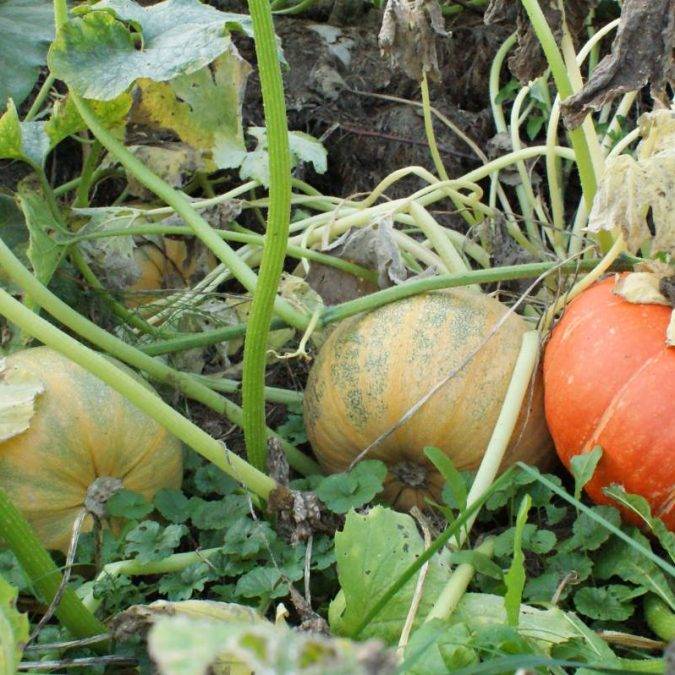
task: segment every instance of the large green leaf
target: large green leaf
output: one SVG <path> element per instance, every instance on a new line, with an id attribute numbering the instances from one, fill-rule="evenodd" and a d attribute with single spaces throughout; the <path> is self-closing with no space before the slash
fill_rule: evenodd
<path id="1" fill-rule="evenodd" d="M 13 99 L 16 105 L 20 105 L 31 91 L 37 79 L 40 67 L 44 65 L 49 42 L 53 39 L 53 7 L 50 0 L 0 0 L 0 108 L 4 108 L 9 98 Z"/>
<path id="2" fill-rule="evenodd" d="M 335 535 L 335 548 L 339 579 L 342 590 L 330 606 L 329 617 L 333 632 L 347 636 L 356 628 L 367 612 L 403 572 L 424 551 L 424 544 L 412 517 L 377 505 L 367 515 L 360 515 L 352 511 L 347 514 L 344 529 Z M 377 637 L 392 645 L 397 642 L 411 605 L 417 579 L 415 575 L 388 603 L 363 632 L 363 637 Z M 418 623 L 428 613 L 450 575 L 449 552 L 445 551 L 430 560 L 418 613 Z"/>
<path id="3" fill-rule="evenodd" d="M 18 591 L 0 576 L 0 675 L 14 675 L 17 671 L 17 667 L 21 659 L 22 651 L 21 645 L 25 643 L 29 634 L 29 622 L 27 616 L 18 612 L 16 608 L 16 602 Z"/>
<path id="4" fill-rule="evenodd" d="M 84 15 L 69 22 L 60 33 L 50 49 L 48 60 L 52 72 L 85 98 L 109 100 L 121 94 L 137 79 L 142 78 L 163 82 L 198 71 L 231 47 L 229 30 L 236 29 L 252 35 L 251 19 L 245 15 L 221 12 L 196 0 L 169 0 L 144 8 L 131 0 L 104 0 L 83 11 Z"/>

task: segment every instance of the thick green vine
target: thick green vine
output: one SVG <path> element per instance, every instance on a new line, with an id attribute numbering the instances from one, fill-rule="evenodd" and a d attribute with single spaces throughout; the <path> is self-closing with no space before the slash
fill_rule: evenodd
<path id="1" fill-rule="evenodd" d="M 249 322 L 244 345 L 242 387 L 243 424 L 248 460 L 261 471 L 265 469 L 267 453 L 265 426 L 264 388 L 268 337 L 274 303 L 285 257 L 289 229 L 291 190 L 291 164 L 285 103 L 282 78 L 270 5 L 268 0 L 249 0 L 248 4 L 253 24 L 257 62 L 261 86 L 268 142 L 270 183 L 266 238 L 259 270 L 258 284 L 254 294 Z"/>
<path id="2" fill-rule="evenodd" d="M 0 538 L 14 554 L 36 591 L 44 602 L 51 603 L 55 597 L 63 580 L 58 568 L 27 521 L 11 502 L 4 490 L 0 489 Z M 72 589 L 66 588 L 55 611 L 56 615 L 64 626 L 78 639 L 106 633 L 107 629 L 84 605 Z M 31 312 L 23 308 L 24 312 Z"/>

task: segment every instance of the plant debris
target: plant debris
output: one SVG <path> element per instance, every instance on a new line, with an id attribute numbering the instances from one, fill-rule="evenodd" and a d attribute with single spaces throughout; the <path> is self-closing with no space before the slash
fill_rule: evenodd
<path id="1" fill-rule="evenodd" d="M 591 110 L 598 110 L 620 94 L 640 89 L 650 82 L 653 97 L 667 105 L 666 85 L 675 80 L 673 53 L 675 42 L 675 0 L 624 0 L 618 32 L 610 54 L 604 57 L 582 89 L 562 103 L 563 119 L 569 128 L 577 127 Z"/>

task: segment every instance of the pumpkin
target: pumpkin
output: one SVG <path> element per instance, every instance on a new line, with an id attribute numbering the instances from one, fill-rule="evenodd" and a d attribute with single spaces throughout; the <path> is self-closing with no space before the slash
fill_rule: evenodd
<path id="1" fill-rule="evenodd" d="M 570 303 L 553 332 L 545 352 L 544 369 L 546 417 L 558 454 L 568 468 L 573 457 L 601 445 L 603 454 L 592 478 L 584 489 L 596 503 L 616 505 L 601 490 L 612 483 L 622 484 L 627 492 L 643 496 L 650 504 L 654 514 L 663 519 L 671 530 L 675 529 L 675 348 L 666 346 L 665 337 L 671 311 L 668 307 L 651 304 L 632 304 L 612 292 L 614 280 L 609 278 L 589 288 Z"/>
<path id="2" fill-rule="evenodd" d="M 146 241 L 134 249 L 134 259 L 140 271 L 140 277 L 125 290 L 125 304 L 130 307 L 136 307 L 156 299 L 156 292 L 162 289 L 180 289 L 190 286 L 204 276 L 204 271 L 215 268 L 216 262 L 212 254 L 196 242 L 166 237 Z"/>
<path id="3" fill-rule="evenodd" d="M 67 550 L 72 533 L 72 526 L 83 505 L 88 488 L 99 476 L 121 479 L 124 487 L 151 499 L 160 488 L 179 488 L 182 477 L 182 447 L 180 441 L 118 393 L 86 370 L 50 348 L 38 347 L 17 352 L 7 358 L 3 378 L 6 383 L 40 382 L 44 391 L 36 396 L 34 413 L 26 430 L 0 443 L 0 486 L 33 526 L 42 542 L 49 548 Z M 130 372 L 126 367 L 116 362 L 124 370 Z"/>
<path id="4" fill-rule="evenodd" d="M 485 341 L 479 352 L 393 434 L 367 454 L 367 459 L 381 459 L 389 468 L 382 497 L 398 508 L 425 507 L 425 498 L 439 499 L 444 480 L 424 455 L 424 447 L 437 446 L 451 459 L 458 470 L 473 469 L 479 465 L 495 425 L 527 327 L 522 319 L 513 313 L 491 338 L 488 334 L 508 310 L 503 304 L 485 295 L 462 290 L 414 296 L 345 320 L 334 330 L 323 345 L 310 372 L 304 400 L 304 416 L 308 436 L 320 464 L 329 472 L 343 472 L 364 449 L 392 426 L 444 376 L 459 368 L 471 353 Z M 536 464 L 545 463 L 552 452 L 544 418 L 542 385 L 538 377 L 520 416 L 503 464 L 521 460 Z"/>

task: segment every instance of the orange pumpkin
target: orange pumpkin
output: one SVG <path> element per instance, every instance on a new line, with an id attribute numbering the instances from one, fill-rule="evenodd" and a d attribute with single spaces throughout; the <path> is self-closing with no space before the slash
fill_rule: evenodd
<path id="1" fill-rule="evenodd" d="M 121 479 L 125 488 L 138 492 L 150 499 L 160 488 L 179 488 L 182 478 L 182 451 L 181 442 L 118 393 L 86 370 L 50 348 L 39 347 L 16 352 L 7 358 L 3 378 L 6 383 L 40 382 L 45 390 L 35 398 L 35 409 L 28 429 L 0 443 L 0 486 L 31 523 L 44 544 L 49 548 L 66 550 L 71 536 L 72 525 L 83 505 L 88 488 L 99 477 L 111 477 Z"/>
<path id="2" fill-rule="evenodd" d="M 669 307 L 650 304 L 632 304 L 612 292 L 615 280 L 607 279 L 594 285 L 571 302 L 553 332 L 545 353 L 544 370 L 546 418 L 560 458 L 569 468 L 571 458 L 601 445 L 603 454 L 593 477 L 586 487 L 587 494 L 597 503 L 613 503 L 602 493 L 602 488 L 614 483 L 621 484 L 627 492 L 640 495 L 649 501 L 654 513 L 664 520 L 671 530 L 675 529 L 675 348 L 666 346 L 665 335 L 670 316 Z"/>
<path id="3" fill-rule="evenodd" d="M 333 331 L 323 345 L 309 375 L 304 402 L 304 416 L 309 440 L 322 466 L 329 472 L 343 472 L 364 449 L 391 427 L 445 375 L 461 367 L 467 357 L 482 344 L 481 350 L 401 427 L 367 455 L 367 459 L 379 459 L 390 467 L 382 497 L 399 508 L 424 507 L 426 496 L 439 500 L 443 479 L 423 453 L 425 446 L 437 446 L 450 457 L 458 470 L 478 467 L 496 423 L 527 326 L 519 316 L 512 314 L 492 337 L 487 337 L 508 308 L 488 296 L 459 290 L 411 297 L 346 320 Z M 544 420 L 542 383 L 538 377 L 513 435 L 504 465 L 520 460 L 544 465 L 551 456 L 551 444 Z"/>

